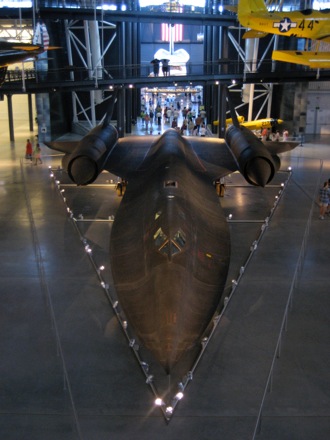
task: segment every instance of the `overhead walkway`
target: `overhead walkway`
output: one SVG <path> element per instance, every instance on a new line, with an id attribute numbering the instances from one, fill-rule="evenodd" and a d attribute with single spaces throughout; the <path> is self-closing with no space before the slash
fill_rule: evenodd
<path id="1" fill-rule="evenodd" d="M 32 69 L 23 70 L 17 69 L 7 71 L 4 84 L 0 87 L 0 93 L 8 94 L 23 93 L 38 93 L 98 90 L 106 90 L 112 86 L 135 87 L 142 88 L 148 86 L 166 87 L 175 85 L 182 86 L 188 86 L 189 84 L 208 85 L 240 83 L 291 83 L 297 81 L 301 82 L 330 81 L 330 69 L 312 70 L 302 66 L 293 66 L 286 64 L 277 63 L 275 71 L 270 70 L 251 73 L 244 72 L 244 63 L 225 59 L 211 63 L 195 64 L 187 63 L 187 75 L 174 75 L 153 77 L 152 72 L 152 67 L 150 63 L 137 65 L 113 66 L 107 66 L 96 74 L 88 69 L 69 66 L 59 69 L 50 69 L 46 71 L 39 71 Z"/>

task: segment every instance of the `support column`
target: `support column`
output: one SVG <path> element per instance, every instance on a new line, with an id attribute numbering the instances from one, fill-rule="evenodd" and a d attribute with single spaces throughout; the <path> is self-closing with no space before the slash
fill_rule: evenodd
<path id="1" fill-rule="evenodd" d="M 245 58 L 246 56 L 245 63 L 245 72 L 249 72 L 251 73 L 256 72 L 257 66 L 257 60 L 259 44 L 259 39 L 246 39 L 245 42 Z M 248 121 L 251 121 L 253 119 L 253 115 L 254 93 L 255 89 L 254 84 L 244 84 L 242 88 L 242 101 L 248 104 Z"/>
<path id="2" fill-rule="evenodd" d="M 210 74 L 211 72 L 212 49 L 212 26 L 204 26 L 204 70 L 203 68 L 204 74 Z"/>
<path id="3" fill-rule="evenodd" d="M 210 88 L 210 105 L 208 105 L 206 109 L 207 111 L 207 120 L 208 124 L 211 124 L 211 129 L 212 133 L 217 133 L 217 127 L 215 127 L 213 123 L 217 118 L 219 113 L 218 106 L 218 87 L 219 86 L 214 83 Z"/>
<path id="4" fill-rule="evenodd" d="M 133 49 L 134 45 L 133 30 L 133 23 L 126 23 L 125 28 L 125 42 L 126 42 L 124 55 L 125 59 L 124 65 L 123 67 L 126 71 L 127 77 L 134 77 L 134 60 L 133 62 L 134 54 Z M 125 91 L 125 112 L 124 116 L 125 132 L 127 133 L 131 133 L 132 129 L 131 130 L 132 112 L 132 89 L 130 88 Z M 127 70 L 127 65 L 129 67 Z"/>
<path id="5" fill-rule="evenodd" d="M 118 57 L 119 65 L 121 69 L 120 73 L 122 76 L 122 78 L 126 78 L 125 60 L 126 48 L 126 40 L 125 31 L 126 23 L 124 22 L 118 22 L 117 24 L 116 22 L 117 29 L 118 49 Z"/>
<path id="6" fill-rule="evenodd" d="M 221 41 L 220 40 L 220 30 L 221 28 L 217 26 L 212 26 L 212 57 L 211 61 L 212 65 L 212 72 L 213 74 L 217 74 L 219 72 L 218 63 L 220 56 L 221 51 L 220 46 Z"/>
<path id="7" fill-rule="evenodd" d="M 35 95 L 36 99 L 37 116 L 38 126 L 38 136 L 39 142 L 50 141 L 51 139 L 50 111 L 50 101 L 48 93 L 39 93 Z"/>
<path id="8" fill-rule="evenodd" d="M 132 95 L 133 89 L 129 89 L 127 90 L 126 91 L 126 101 L 125 105 L 126 111 L 125 128 L 125 132 L 129 134 L 132 132 Z"/>
<path id="9" fill-rule="evenodd" d="M 218 133 L 218 137 L 220 138 L 224 138 L 225 136 L 226 124 L 226 111 L 227 107 L 226 96 L 226 87 L 228 87 L 224 84 L 222 84 L 218 86 L 218 106 L 219 110 L 218 119 L 218 126 L 219 128 Z"/>
<path id="10" fill-rule="evenodd" d="M 124 32 L 125 30 L 125 48 L 124 59 L 125 61 L 123 65 L 123 68 L 126 72 L 127 77 L 129 78 L 134 77 L 133 72 L 133 44 L 132 27 L 132 23 L 127 23 L 126 22 Z"/>
<path id="11" fill-rule="evenodd" d="M 30 132 L 33 132 L 33 111 L 32 102 L 32 98 L 31 94 L 28 94 L 28 105 L 29 123 L 29 128 Z"/>
<path id="12" fill-rule="evenodd" d="M 89 27 L 90 49 L 91 53 L 92 71 L 92 76 L 95 80 L 95 85 L 98 86 L 98 79 L 102 79 L 102 64 L 101 60 L 102 58 L 101 53 L 100 42 L 99 29 L 99 25 L 97 21 L 93 20 L 88 22 Z M 95 107 L 95 105 L 102 103 L 103 99 L 103 94 L 101 90 L 96 90 L 93 97 L 94 101 L 91 101 L 91 105 Z"/>
<path id="13" fill-rule="evenodd" d="M 140 23 L 133 23 L 133 44 L 132 48 L 133 56 L 133 63 L 136 67 L 134 71 L 134 75 L 139 78 L 141 74 L 141 27 Z M 136 122 L 139 114 L 141 98 L 141 88 L 132 90 L 132 117 Z"/>
<path id="14" fill-rule="evenodd" d="M 122 70 L 121 73 L 123 78 L 126 78 L 125 60 L 126 48 L 126 36 L 125 34 L 126 24 L 127 23 L 123 22 L 116 23 L 117 28 L 118 48 L 118 59 L 119 65 Z M 117 126 L 118 134 L 119 138 L 124 137 L 125 127 L 125 90 L 123 87 L 118 90 L 117 101 Z"/>
<path id="15" fill-rule="evenodd" d="M 214 134 L 216 131 L 214 126 L 213 128 L 213 122 L 217 116 L 217 107 L 218 103 L 216 90 L 217 90 L 215 83 L 206 87 L 206 98 L 204 102 L 205 106 L 207 122 L 212 124 L 212 131 Z M 219 73 L 219 66 L 218 62 L 220 54 L 220 28 L 216 26 L 212 26 L 211 32 L 212 34 L 211 61 L 210 59 L 211 67 L 211 72 L 215 75 Z"/>
<path id="16" fill-rule="evenodd" d="M 99 26 L 97 21 L 89 21 L 89 34 L 90 42 L 91 58 L 93 73 L 93 78 L 101 79 L 102 77 L 101 49 L 100 45 Z"/>
<path id="17" fill-rule="evenodd" d="M 219 30 L 219 57 L 218 55 L 219 61 L 219 73 L 222 74 L 227 74 L 229 69 L 228 61 L 229 59 L 229 45 L 228 28 L 226 27 L 220 27 Z"/>
<path id="18" fill-rule="evenodd" d="M 203 71 L 205 75 L 212 74 L 212 59 L 213 41 L 212 26 L 204 26 L 204 50 Z M 203 86 L 203 103 L 205 107 L 207 114 L 207 119 L 209 122 L 210 114 L 208 110 L 210 105 L 211 93 L 210 86 Z M 198 111 L 199 114 L 199 108 Z"/>
<path id="19" fill-rule="evenodd" d="M 125 90 L 126 89 L 122 88 L 118 90 L 117 101 L 117 129 L 119 138 L 125 137 L 124 136 L 125 116 Z"/>
<path id="20" fill-rule="evenodd" d="M 210 110 L 210 121 L 218 120 L 218 127 L 212 126 L 212 132 L 217 133 L 220 138 L 224 137 L 225 132 L 226 104 L 225 95 L 223 96 L 223 86 L 218 86 L 214 85 L 212 89 L 212 100 L 213 104 Z M 214 61 L 219 61 L 219 63 L 214 65 L 214 70 L 215 74 L 226 74 L 228 71 L 228 63 L 226 62 L 228 59 L 228 29 L 224 27 L 220 27 L 214 36 L 215 44 L 214 43 L 213 57 Z"/>
<path id="21" fill-rule="evenodd" d="M 10 140 L 11 141 L 15 141 L 14 133 L 13 114 L 12 99 L 12 95 L 8 93 L 7 98 L 8 117 L 9 126 Z"/>
<path id="22" fill-rule="evenodd" d="M 301 139 L 305 133 L 306 127 L 307 104 L 308 98 L 308 83 L 303 83 L 297 82 L 295 86 L 294 106 L 293 111 L 293 124 L 292 131 L 299 135 L 299 139 Z"/>

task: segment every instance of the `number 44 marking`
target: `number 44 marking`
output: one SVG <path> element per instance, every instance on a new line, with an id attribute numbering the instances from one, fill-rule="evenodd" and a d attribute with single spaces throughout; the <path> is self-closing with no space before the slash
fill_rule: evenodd
<path id="1" fill-rule="evenodd" d="M 312 30 L 313 30 L 314 24 L 314 20 L 309 20 L 308 22 L 307 29 Z M 305 25 L 305 20 L 302 20 L 298 27 L 299 28 L 302 30 L 304 30 L 306 26 Z"/>

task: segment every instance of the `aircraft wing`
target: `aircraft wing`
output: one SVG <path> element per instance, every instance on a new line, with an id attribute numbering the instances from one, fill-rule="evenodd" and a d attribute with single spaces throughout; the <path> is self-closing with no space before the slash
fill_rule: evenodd
<path id="1" fill-rule="evenodd" d="M 104 169 L 123 178 L 128 178 L 133 173 L 137 171 L 147 155 L 155 141 L 158 140 L 159 136 L 145 135 L 147 136 L 128 136 L 124 138 L 120 138 L 110 153 L 105 164 Z"/>
<path id="2" fill-rule="evenodd" d="M 145 136 L 129 136 L 119 139 L 111 150 L 104 164 L 104 169 L 123 178 L 129 178 L 132 173 L 139 171 L 139 168 L 150 151 L 151 147 L 159 138 L 158 136 L 147 135 Z M 224 176 L 238 169 L 237 164 L 233 156 L 224 139 L 193 137 L 189 136 L 184 138 L 190 143 L 197 158 L 201 163 L 211 178 L 216 178 Z M 52 142 L 45 142 L 45 145 L 52 149 L 68 154 L 73 153 L 80 141 L 54 141 Z"/>
<path id="3" fill-rule="evenodd" d="M 137 170 L 143 161 L 151 146 L 158 137 L 152 136 L 130 136 L 118 139 L 113 148 L 110 148 L 110 152 L 104 164 L 104 169 L 121 177 L 126 177 Z M 47 141 L 43 144 L 52 149 L 69 155 L 73 154 L 81 141 L 57 141 L 47 142 Z"/>
<path id="4" fill-rule="evenodd" d="M 330 52 L 322 52 L 300 51 L 295 51 L 277 50 L 272 52 L 272 59 L 278 61 L 288 62 L 290 63 L 303 65 L 307 66 L 311 68 L 330 68 Z"/>
<path id="5" fill-rule="evenodd" d="M 301 145 L 301 142 L 287 141 L 282 142 L 280 141 L 265 141 L 263 143 L 272 156 L 273 155 L 274 155 L 282 153 L 293 150 L 293 149 L 299 145 Z"/>
<path id="6" fill-rule="evenodd" d="M 79 143 L 79 141 L 54 141 L 50 142 L 44 142 L 45 145 L 51 149 L 59 151 L 63 153 L 70 154 L 73 152 Z"/>
<path id="7" fill-rule="evenodd" d="M 104 169 L 123 178 L 129 179 L 130 175 L 138 171 L 145 158 L 148 154 L 153 144 L 158 140 L 158 136 L 150 136 L 129 136 L 124 138 L 120 138 L 111 150 L 104 164 Z M 190 144 L 198 159 L 211 179 L 219 178 L 237 170 L 238 166 L 230 148 L 228 146 L 224 139 L 207 137 L 208 138 L 194 137 L 184 137 Z M 271 155 L 282 153 L 294 149 L 300 142 L 290 142 L 266 141 L 264 144 Z M 55 141 L 53 142 L 44 142 L 48 147 L 66 154 L 71 154 L 76 148 L 80 141 Z"/>
<path id="8" fill-rule="evenodd" d="M 158 139 L 158 137 L 152 136 L 129 136 L 124 138 L 119 139 L 116 145 L 111 152 L 108 158 L 104 168 L 108 171 L 121 177 L 129 179 L 130 174 L 137 172 L 139 168 L 148 154 L 152 146 Z M 233 156 L 224 139 L 214 138 L 209 137 L 205 138 L 188 136 L 190 137 L 183 137 L 189 142 L 196 155 L 198 161 L 200 161 L 206 172 L 212 180 L 226 175 L 237 170 L 238 166 Z"/>
<path id="9" fill-rule="evenodd" d="M 229 147 L 224 139 L 214 138 L 202 138 L 194 137 L 196 138 L 189 137 L 188 139 L 198 157 L 202 162 L 205 167 L 207 172 L 212 179 L 223 177 L 239 169 L 237 160 L 236 160 L 232 151 Z M 271 141 L 265 141 L 263 143 L 270 155 L 275 156 L 278 154 L 293 150 L 296 147 L 301 144 L 300 142 L 286 141 L 287 142 Z"/>
<path id="10" fill-rule="evenodd" d="M 219 178 L 237 170 L 238 170 L 238 165 L 232 153 L 225 140 L 221 138 L 213 138 L 209 137 L 205 138 L 197 137 L 187 137 L 187 138 L 199 160 L 201 161 L 208 175 L 213 179 Z"/>
<path id="11" fill-rule="evenodd" d="M 153 144 L 157 141 L 159 137 L 151 136 L 129 136 L 124 138 L 120 138 L 108 157 L 104 168 L 108 171 L 121 177 L 129 179 L 130 175 L 138 171 L 145 158 L 148 154 Z M 184 137 L 191 145 L 196 155 L 197 159 L 202 165 L 208 175 L 212 178 L 217 178 L 225 175 L 238 169 L 237 165 L 230 150 L 227 145 L 224 139 L 214 138 L 210 138 L 192 137 Z"/>
<path id="12" fill-rule="evenodd" d="M 40 45 L 36 45 L 28 43 L 16 42 L 4 41 L 0 40 L 0 67 L 4 67 L 15 63 L 22 62 L 28 59 L 32 59 L 41 53 L 45 52 L 45 48 Z M 47 50 L 59 49 L 59 47 L 48 47 Z"/>
<path id="13" fill-rule="evenodd" d="M 243 39 L 256 38 L 262 38 L 267 36 L 268 34 L 267 32 L 263 32 L 252 29 L 251 29 L 247 31 L 243 34 Z"/>

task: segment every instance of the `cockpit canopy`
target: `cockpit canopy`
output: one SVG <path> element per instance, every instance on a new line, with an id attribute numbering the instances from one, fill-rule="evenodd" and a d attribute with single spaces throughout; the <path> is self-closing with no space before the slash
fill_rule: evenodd
<path id="1" fill-rule="evenodd" d="M 184 247 L 186 242 L 186 238 L 184 233 L 180 228 L 172 237 L 168 237 L 164 232 L 160 226 L 154 235 L 154 242 L 157 249 L 160 252 L 164 255 L 170 258 L 175 255 L 181 252 Z"/>

